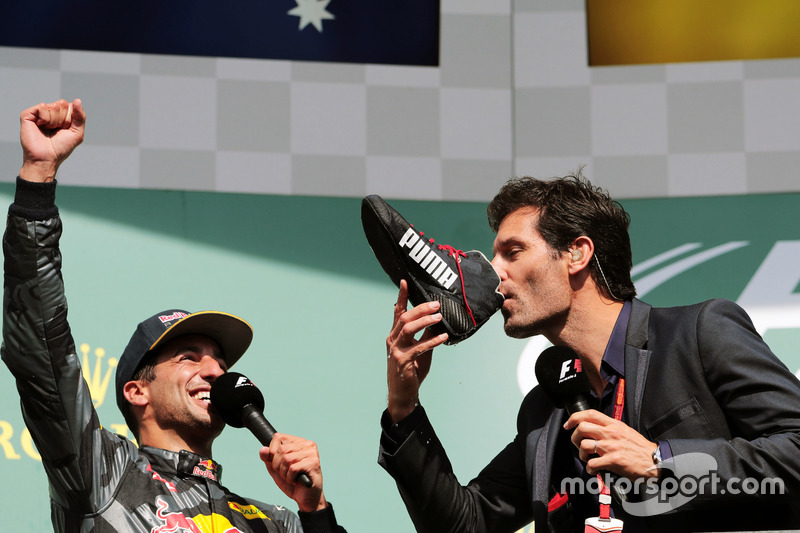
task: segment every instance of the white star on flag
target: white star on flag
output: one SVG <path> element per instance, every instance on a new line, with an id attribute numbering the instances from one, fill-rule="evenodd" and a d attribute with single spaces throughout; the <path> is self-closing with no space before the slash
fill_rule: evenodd
<path id="1" fill-rule="evenodd" d="M 287 14 L 300 17 L 299 26 L 299 30 L 303 30 L 307 25 L 312 24 L 321 34 L 323 31 L 322 24 L 322 20 L 326 19 L 331 20 L 336 18 L 325 9 L 331 0 L 295 0 L 297 4 L 296 7 L 287 12 Z"/>

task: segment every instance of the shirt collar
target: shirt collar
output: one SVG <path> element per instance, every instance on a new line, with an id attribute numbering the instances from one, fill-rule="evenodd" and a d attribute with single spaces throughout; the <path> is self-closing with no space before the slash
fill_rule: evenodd
<path id="1" fill-rule="evenodd" d="M 631 301 L 629 300 L 624 302 L 623 307 L 617 319 L 604 353 L 600 368 L 601 377 L 606 381 L 611 381 L 611 376 L 624 377 L 625 373 L 624 356 L 625 341 L 631 309 Z"/>
<path id="2" fill-rule="evenodd" d="M 156 471 L 171 474 L 191 475 L 192 476 L 205 478 L 216 482 L 220 482 L 222 471 L 222 466 L 211 459 L 205 458 L 186 450 L 178 452 L 146 446 L 140 447 L 140 453 L 148 458 Z"/>

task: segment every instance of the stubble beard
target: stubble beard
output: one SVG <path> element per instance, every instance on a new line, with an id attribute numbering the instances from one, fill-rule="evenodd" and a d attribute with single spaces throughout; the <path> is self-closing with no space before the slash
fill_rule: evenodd
<path id="1" fill-rule="evenodd" d="M 504 330 L 507 336 L 518 339 L 523 339 L 531 337 L 537 334 L 537 324 L 531 321 L 519 320 L 519 312 L 516 313 L 516 321 L 514 314 L 505 310 L 501 310 L 504 317 Z"/>
<path id="2" fill-rule="evenodd" d="M 547 338 L 547 332 L 559 329 L 563 323 L 567 311 L 557 312 L 550 316 L 538 316 L 526 309 L 518 310 L 514 313 L 502 309 L 502 313 L 504 318 L 504 330 L 507 336 L 518 339 L 524 339 L 544 334 Z"/>
<path id="3" fill-rule="evenodd" d="M 198 413 L 187 405 L 182 408 L 173 415 L 174 424 L 179 427 L 181 426 L 187 431 L 194 433 L 202 433 L 206 434 L 212 438 L 216 438 L 221 433 L 225 426 L 225 423 L 219 415 L 210 411 L 202 414 Z"/>

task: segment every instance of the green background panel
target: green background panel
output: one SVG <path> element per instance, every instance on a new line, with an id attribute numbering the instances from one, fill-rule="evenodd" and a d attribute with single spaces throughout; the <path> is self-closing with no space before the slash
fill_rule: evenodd
<path id="1" fill-rule="evenodd" d="M 360 224 L 360 199 L 60 187 L 57 195 L 65 230 L 62 246 L 70 319 L 76 343 L 106 350 L 103 367 L 123 349 L 138 320 L 170 307 L 223 310 L 243 317 L 255 327 L 255 342 L 235 369 L 249 376 L 265 392 L 267 417 L 278 430 L 316 440 L 322 457 L 326 496 L 335 504 L 340 521 L 352 532 L 405 532 L 414 530 L 392 480 L 377 464 L 380 413 L 386 405 L 385 344 L 397 292 L 369 250 Z M 673 260 L 732 241 L 747 241 L 747 245 L 684 271 L 642 297 L 653 305 L 677 305 L 719 296 L 736 300 L 777 241 L 799 241 L 798 194 L 774 195 L 624 201 L 633 219 L 631 230 L 635 265 L 686 243 L 699 243 L 700 247 Z M 518 385 L 518 361 L 527 342 L 505 338 L 499 314 L 465 343 L 438 349 L 420 396 L 461 480 L 465 483 L 513 438 L 516 413 L 523 394 Z M 3 531 L 47 531 L 50 527 L 47 488 L 41 465 L 25 453 L 21 440 L 23 429 L 15 388 L 7 369 L 0 372 L 0 458 Z M 389 202 L 428 236 L 463 249 L 478 249 L 490 256 L 493 235 L 486 222 L 484 203 L 393 201 Z M 216 443 L 214 457 L 224 465 L 224 483 L 238 493 L 297 509 L 274 485 L 257 456 L 259 444 L 248 431 L 228 428 Z M 799 327 L 768 330 L 764 335 L 793 372 L 800 368 Z M 105 426 L 123 423 L 110 393 L 98 410 Z M 798 277 L 800 257 L 787 257 L 785 275 Z M 14 188 L 0 185 L 0 201 L 10 203 Z"/>

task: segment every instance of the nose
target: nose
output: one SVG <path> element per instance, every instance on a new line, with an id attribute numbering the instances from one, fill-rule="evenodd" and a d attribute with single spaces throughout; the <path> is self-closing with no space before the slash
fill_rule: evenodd
<path id="1" fill-rule="evenodd" d="M 503 267 L 503 263 L 502 259 L 500 259 L 499 255 L 495 255 L 492 259 L 490 263 L 503 282 L 507 277 L 507 275 Z"/>
<path id="2" fill-rule="evenodd" d="M 205 355 L 201 358 L 200 371 L 201 377 L 215 379 L 224 374 L 225 370 L 221 361 L 217 357 L 210 355 Z"/>

